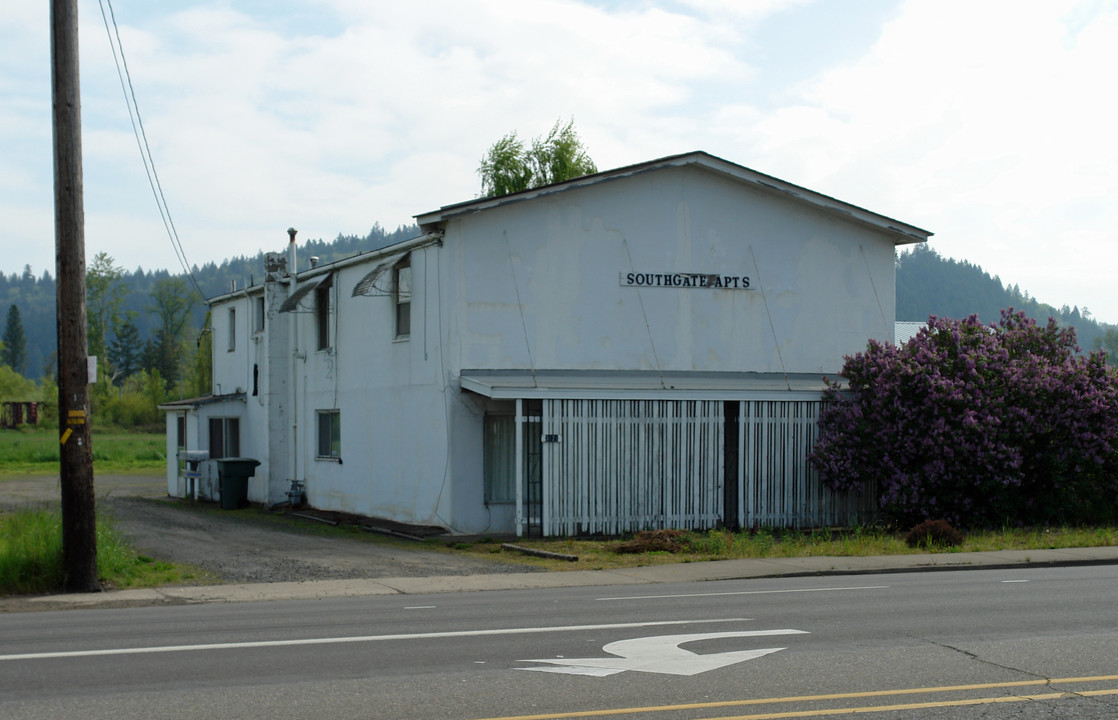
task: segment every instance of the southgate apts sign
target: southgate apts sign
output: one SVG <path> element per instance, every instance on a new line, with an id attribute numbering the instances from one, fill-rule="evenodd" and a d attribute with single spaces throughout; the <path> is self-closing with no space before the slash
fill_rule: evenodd
<path id="1" fill-rule="evenodd" d="M 750 277 L 740 275 L 725 275 L 718 273 L 662 273 L 622 272 L 620 276 L 620 283 L 622 287 L 690 288 L 731 289 L 746 290 L 751 289 Z"/>

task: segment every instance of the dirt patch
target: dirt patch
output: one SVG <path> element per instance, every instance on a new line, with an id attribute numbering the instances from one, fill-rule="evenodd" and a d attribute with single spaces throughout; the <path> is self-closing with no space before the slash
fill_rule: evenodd
<path id="1" fill-rule="evenodd" d="M 117 529 L 130 539 L 137 551 L 154 559 L 186 563 L 196 566 L 223 583 L 256 583 L 385 577 L 416 577 L 536 571 L 532 567 L 478 559 L 385 541 L 373 534 L 351 537 L 321 534 L 316 520 L 306 519 L 290 526 L 217 509 L 215 504 L 196 506 L 167 498 L 163 477 L 104 476 L 95 478 L 94 485 L 100 509 L 111 516 Z M 59 505 L 60 491 L 57 477 L 0 479 L 0 510 L 31 504 Z M 307 512 L 330 518 L 331 514 Z"/>
<path id="2" fill-rule="evenodd" d="M 660 529 L 662 530 L 644 531 L 636 533 L 632 539 L 619 544 L 615 548 L 615 552 L 623 554 L 639 554 L 648 552 L 663 551 L 674 553 L 686 552 L 690 549 L 687 542 L 689 534 L 683 530 L 671 529 Z"/>

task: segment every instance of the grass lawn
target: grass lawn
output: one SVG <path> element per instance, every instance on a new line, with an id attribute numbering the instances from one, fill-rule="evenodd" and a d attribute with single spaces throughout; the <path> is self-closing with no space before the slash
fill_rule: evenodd
<path id="1" fill-rule="evenodd" d="M 95 430 L 92 437 L 94 472 L 118 474 L 164 472 L 166 467 L 166 442 L 163 433 L 140 433 L 119 431 L 101 432 Z M 0 430 L 0 475 L 58 474 L 60 449 L 58 428 L 39 427 L 34 429 Z"/>

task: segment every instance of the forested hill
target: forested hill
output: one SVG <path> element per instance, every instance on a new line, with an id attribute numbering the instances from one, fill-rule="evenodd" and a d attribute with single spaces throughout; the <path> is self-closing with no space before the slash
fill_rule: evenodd
<path id="1" fill-rule="evenodd" d="M 37 274 L 27 266 L 22 273 L 6 275 L 0 271 L 0 325 L 4 322 L 12 305 L 17 306 L 26 340 L 26 359 L 20 373 L 31 380 L 54 374 L 56 339 L 56 288 L 51 269 Z M 121 280 L 124 288 L 121 316 L 131 320 L 138 332 L 139 354 L 155 339 L 160 323 L 152 292 L 160 282 L 176 277 L 164 270 L 150 271 L 140 267 L 128 271 L 128 257 L 112 258 L 116 267 L 121 269 Z M 402 226 L 393 231 L 386 231 L 377 224 L 365 236 L 339 235 L 334 241 L 312 240 L 299 242 L 300 267 L 306 267 L 306 258 L 318 256 L 323 264 L 406 240 L 419 234 L 416 226 Z M 241 256 L 222 261 L 220 265 L 213 262 L 193 268 L 193 276 L 207 298 L 226 293 L 235 279 L 238 287 L 262 283 L 264 250 L 253 256 Z M 201 327 L 207 307 L 193 294 L 192 324 L 195 331 Z M 281 243 L 268 251 L 286 251 L 286 243 Z M 185 292 L 193 293 L 186 284 L 181 284 Z M 117 339 L 110 335 L 109 342 Z"/>
<path id="2" fill-rule="evenodd" d="M 896 321 L 926 321 L 930 315 L 962 319 L 974 314 L 986 324 L 998 321 L 1003 308 L 1014 308 L 1043 323 L 1053 316 L 1060 324 L 1075 327 L 1080 347 L 1086 350 L 1094 349 L 1106 338 L 1108 328 L 1113 338 L 1115 330 L 1094 320 L 1086 308 L 1064 306 L 1057 308 L 1039 301 L 1015 285 L 1010 287 L 975 264 L 942 257 L 927 244 L 917 244 L 911 250 L 898 256 L 896 267 Z"/>
<path id="3" fill-rule="evenodd" d="M 998 277 L 969 262 L 943 258 L 927 245 L 921 244 L 898 256 L 896 267 L 896 318 L 900 321 L 925 321 L 931 315 L 961 319 L 975 313 L 985 323 L 997 321 L 1003 308 L 1013 307 L 1044 323 L 1050 315 L 1063 324 L 1075 326 L 1081 347 L 1091 349 L 1107 339 L 1113 357 L 1118 358 L 1118 327 L 1102 326 L 1078 308 L 1056 308 L 1042 303 L 1014 285 L 1006 288 Z M 49 270 L 37 275 L 29 267 L 20 274 L 0 275 L 0 324 L 8 316 L 10 306 L 17 305 L 26 339 L 26 358 L 21 374 L 34 380 L 52 374 L 56 339 L 55 320 L 55 283 Z M 160 318 L 153 300 L 153 291 L 169 280 L 178 279 L 185 293 L 187 285 L 165 270 L 152 271 L 120 270 L 125 290 L 121 310 L 137 331 L 134 336 L 139 356 L 147 352 L 148 359 L 139 362 L 145 370 L 157 353 L 150 352 L 160 333 Z M 299 243 L 300 265 L 305 267 L 306 258 L 318 256 L 322 264 L 400 242 L 419 234 L 416 226 L 402 226 L 390 232 L 376 224 L 365 237 L 340 235 L 333 241 L 311 240 Z M 262 282 L 263 251 L 252 257 L 243 256 L 194 268 L 193 276 L 207 298 L 226 293 L 234 279 L 239 287 Z M 202 326 L 206 306 L 198 301 L 191 312 L 194 332 Z M 117 268 L 127 268 L 127 258 L 113 258 Z M 110 334 L 106 346 L 120 339 Z M 171 377 L 169 368 L 163 371 L 165 379 Z M 282 245 L 271 250 L 283 251 Z"/>

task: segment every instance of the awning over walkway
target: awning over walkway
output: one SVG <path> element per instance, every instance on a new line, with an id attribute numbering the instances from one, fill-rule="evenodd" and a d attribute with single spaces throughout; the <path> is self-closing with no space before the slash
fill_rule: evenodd
<path id="1" fill-rule="evenodd" d="M 695 399 L 700 400 L 768 399 L 787 399 L 789 393 L 800 393 L 818 396 L 826 387 L 823 374 L 809 374 L 702 372 L 607 371 L 511 370 L 462 370 L 460 376 L 461 388 L 494 399 L 585 398 Z"/>

